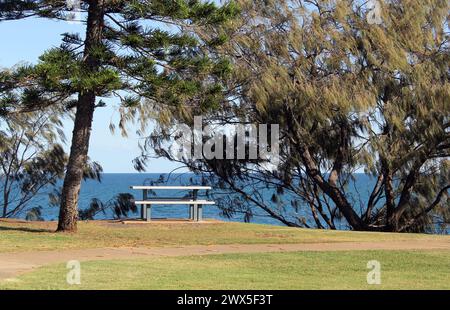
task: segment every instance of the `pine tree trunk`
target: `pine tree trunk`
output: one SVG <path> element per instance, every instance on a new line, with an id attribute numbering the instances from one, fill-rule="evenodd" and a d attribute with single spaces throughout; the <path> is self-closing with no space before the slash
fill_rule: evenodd
<path id="1" fill-rule="evenodd" d="M 57 231 L 66 232 L 75 232 L 77 229 L 78 207 L 78 201 L 83 173 L 87 160 L 89 145 L 90 135 L 95 107 L 96 95 L 92 89 L 79 94 L 75 118 L 71 149 L 62 191 L 58 227 Z M 84 61 L 86 69 L 90 72 L 96 72 L 99 68 L 99 61 L 90 51 L 101 43 L 104 24 L 104 0 L 93 1 L 89 4 L 84 54 Z"/>
<path id="2" fill-rule="evenodd" d="M 78 200 L 83 173 L 84 168 L 86 164 L 92 123 L 95 105 L 95 95 L 91 94 L 85 94 L 79 96 L 76 114 L 69 160 L 64 181 L 62 192 L 58 227 L 58 231 L 75 232 L 77 228 L 78 208 Z"/>

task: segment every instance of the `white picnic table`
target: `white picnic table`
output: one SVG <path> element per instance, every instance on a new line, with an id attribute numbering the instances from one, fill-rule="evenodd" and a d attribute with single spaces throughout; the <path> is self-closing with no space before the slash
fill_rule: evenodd
<path id="1" fill-rule="evenodd" d="M 208 190 L 213 189 L 209 186 L 146 186 L 140 185 L 138 186 L 132 186 L 129 188 L 136 190 L 143 190 L 142 200 L 135 201 L 135 205 L 141 205 L 141 218 L 146 221 L 151 221 L 151 209 L 152 205 L 189 205 L 189 219 L 196 221 L 203 221 L 203 211 L 202 209 L 203 205 L 212 205 L 216 202 L 200 199 L 198 199 L 198 191 L 203 190 Z M 160 197 L 148 198 L 148 190 L 173 190 L 192 191 L 191 197 L 186 198 L 182 197 L 168 198 Z"/>

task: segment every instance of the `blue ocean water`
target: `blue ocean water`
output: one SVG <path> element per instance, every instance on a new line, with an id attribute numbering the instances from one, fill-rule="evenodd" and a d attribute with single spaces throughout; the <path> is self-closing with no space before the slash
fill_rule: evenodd
<path id="1" fill-rule="evenodd" d="M 79 204 L 79 209 L 84 209 L 88 208 L 90 203 L 93 198 L 97 198 L 103 202 L 110 200 L 120 193 L 131 193 L 136 199 L 140 199 L 142 195 L 142 191 L 130 189 L 130 186 L 147 184 L 151 181 L 155 181 L 159 179 L 162 174 L 129 173 L 129 174 L 103 173 L 101 182 L 91 180 L 83 181 L 81 188 Z M 350 198 L 357 205 L 358 201 L 367 201 L 370 192 L 373 187 L 374 180 L 365 174 L 357 174 L 353 183 L 349 186 Z M 188 207 L 182 205 L 168 206 L 152 206 L 152 217 L 159 218 L 188 218 Z M 49 205 L 47 193 L 44 192 L 30 202 L 31 206 L 42 206 L 42 217 L 46 220 L 55 220 L 58 216 L 59 208 Z M 216 206 L 204 206 L 204 217 L 228 221 L 233 221 L 244 222 L 244 214 L 237 213 L 230 218 L 223 216 L 222 211 Z M 164 175 L 167 180 L 163 185 L 190 185 L 190 179 L 196 177 L 192 174 L 187 173 L 181 174 Z M 252 215 L 251 222 L 255 223 L 277 225 L 283 225 L 278 221 L 265 214 L 265 212 L 255 207 Z M 157 195 L 164 197 L 182 196 L 187 193 L 186 191 L 166 190 L 158 190 Z M 95 219 L 108 219 L 113 217 L 113 212 L 105 213 L 99 213 Z M 272 192 L 262 193 L 268 200 L 271 198 Z M 131 214 L 130 217 L 137 217 L 139 214 Z M 306 213 L 302 215 L 309 216 L 310 215 Z M 343 225 L 340 229 L 346 229 Z M 22 218 L 26 214 L 21 214 Z"/>

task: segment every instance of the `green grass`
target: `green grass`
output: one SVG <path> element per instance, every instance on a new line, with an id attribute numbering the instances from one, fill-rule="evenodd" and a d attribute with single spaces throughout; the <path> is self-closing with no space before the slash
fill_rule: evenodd
<path id="1" fill-rule="evenodd" d="M 0 289 L 450 289 L 450 251 L 359 251 L 337 252 L 302 252 L 251 254 L 235 254 L 143 259 L 83 262 L 81 266 L 81 285 L 70 286 L 66 282 L 66 275 L 68 271 L 63 264 L 42 267 L 31 273 L 25 274 L 12 281 L 0 282 Z M 381 264 L 381 285 L 368 285 L 366 279 L 368 271 L 366 263 L 370 260 L 378 260 Z"/>
<path id="2" fill-rule="evenodd" d="M 85 222 L 80 222 L 77 234 L 55 234 L 56 222 L 15 222 L 0 220 L 0 252 L 12 252 L 46 250 L 73 249 L 111 247 L 151 247 L 193 245 L 228 244 L 265 244 L 331 242 L 391 241 L 414 240 L 449 240 L 450 236 L 437 236 L 417 234 L 404 234 L 334 231 L 314 230 L 240 223 L 216 223 L 204 224 L 182 223 L 171 224 L 163 223 L 126 225 L 107 221 Z"/>

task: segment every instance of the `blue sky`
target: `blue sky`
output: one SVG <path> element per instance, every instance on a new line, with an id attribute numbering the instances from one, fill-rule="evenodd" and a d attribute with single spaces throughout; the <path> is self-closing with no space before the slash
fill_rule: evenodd
<path id="1" fill-rule="evenodd" d="M 43 19 L 24 19 L 26 20 L 0 22 L 0 67 L 9 67 L 21 62 L 35 63 L 43 52 L 50 47 L 59 46 L 61 39 L 61 34 L 65 32 L 77 32 L 84 36 L 85 29 L 83 24 L 60 21 L 54 21 Z M 89 153 L 90 157 L 101 164 L 107 173 L 125 173 L 134 172 L 132 161 L 140 152 L 138 146 L 138 138 L 132 134 L 135 130 L 129 130 L 130 136 L 126 138 L 121 137 L 119 132 L 113 136 L 109 130 L 110 121 L 117 118 L 117 114 L 112 107 L 98 108 L 95 113 Z M 147 172 L 159 173 L 171 171 L 179 165 L 164 159 L 153 159 L 149 163 Z M 65 132 L 69 142 L 72 134 L 73 124 L 71 120 L 66 120 L 65 125 Z M 71 145 L 66 145 L 67 151 Z"/>

